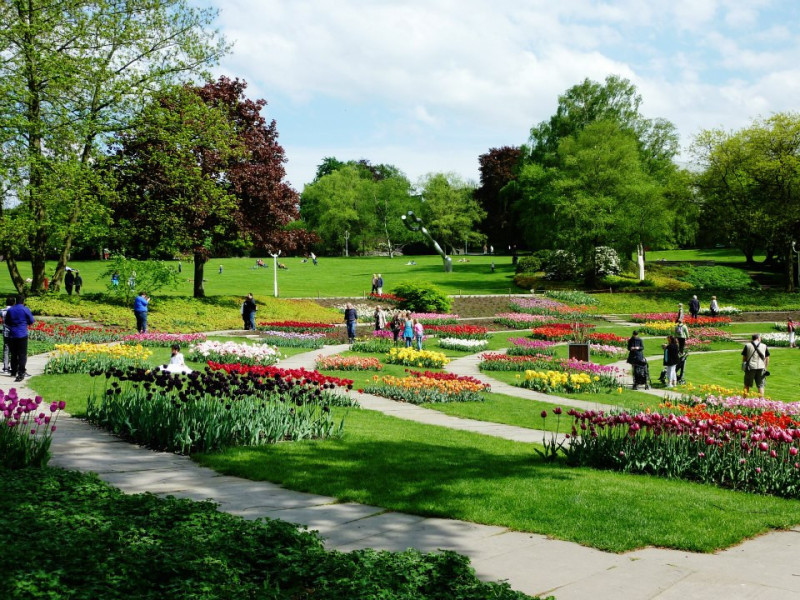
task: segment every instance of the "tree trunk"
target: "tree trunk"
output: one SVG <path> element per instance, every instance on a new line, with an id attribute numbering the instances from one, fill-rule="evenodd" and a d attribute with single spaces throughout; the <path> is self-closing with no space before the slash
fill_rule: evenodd
<path id="1" fill-rule="evenodd" d="M 201 298 L 205 297 L 203 278 L 204 274 L 204 266 L 207 261 L 207 258 L 204 253 L 198 252 L 194 252 L 194 298 Z"/>
<path id="2" fill-rule="evenodd" d="M 794 275 L 794 259 L 792 248 L 787 248 L 785 256 L 784 279 L 785 287 L 788 292 L 795 292 Z"/>
<path id="3" fill-rule="evenodd" d="M 25 282 L 19 273 L 18 266 L 14 257 L 7 253 L 6 256 L 6 261 L 10 276 L 13 284 L 19 294 L 23 292 Z"/>
<path id="4" fill-rule="evenodd" d="M 742 250 L 745 256 L 746 260 L 746 265 L 750 267 L 755 267 L 754 254 L 754 250 L 750 248 L 743 248 Z"/>

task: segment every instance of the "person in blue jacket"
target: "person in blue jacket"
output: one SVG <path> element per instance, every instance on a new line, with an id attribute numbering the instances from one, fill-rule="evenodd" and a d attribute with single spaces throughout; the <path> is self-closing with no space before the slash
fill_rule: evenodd
<path id="1" fill-rule="evenodd" d="M 28 326 L 33 324 L 35 320 L 30 310 L 25 304 L 24 296 L 18 296 L 14 305 L 9 307 L 5 316 L 5 324 L 9 329 L 10 352 L 10 375 L 16 377 L 15 382 L 21 382 L 26 375 L 28 336 Z"/>
<path id="2" fill-rule="evenodd" d="M 136 325 L 138 333 L 145 333 L 147 330 L 148 307 L 150 299 L 143 290 L 135 299 L 134 302 L 133 311 L 136 318 Z"/>

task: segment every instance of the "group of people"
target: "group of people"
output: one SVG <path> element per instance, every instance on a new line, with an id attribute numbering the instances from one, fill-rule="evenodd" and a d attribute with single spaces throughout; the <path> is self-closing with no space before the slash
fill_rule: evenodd
<path id="1" fill-rule="evenodd" d="M 380 306 L 376 306 L 373 317 L 375 331 L 382 331 L 388 328 L 393 334 L 394 345 L 398 346 L 401 336 L 407 348 L 416 345 L 417 350 L 422 350 L 424 334 L 424 328 L 418 319 L 412 319 L 411 312 L 395 311 L 390 318 Z M 344 320 L 346 325 L 348 341 L 351 345 L 355 341 L 358 316 L 357 311 L 352 303 L 347 303 L 344 312 Z"/>
<path id="2" fill-rule="evenodd" d="M 699 315 L 701 310 L 701 306 L 699 301 L 697 295 L 693 295 L 692 299 L 689 302 L 689 310 L 691 318 L 697 318 Z M 712 296 L 709 305 L 709 309 L 710 315 L 714 317 L 719 315 L 719 305 L 716 296 Z M 683 303 L 678 303 L 678 319 L 682 320 L 684 315 L 683 308 Z"/>
<path id="3" fill-rule="evenodd" d="M 371 289 L 371 293 L 382 297 L 382 293 L 384 282 L 381 274 L 372 274 Z"/>

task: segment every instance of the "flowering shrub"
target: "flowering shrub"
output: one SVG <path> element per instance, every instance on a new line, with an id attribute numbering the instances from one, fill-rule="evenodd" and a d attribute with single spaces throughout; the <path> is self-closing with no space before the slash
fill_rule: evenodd
<path id="1" fill-rule="evenodd" d="M 628 353 L 627 349 L 617 346 L 591 343 L 590 346 L 590 355 L 602 356 L 612 358 L 626 356 Z"/>
<path id="2" fill-rule="evenodd" d="M 623 413 L 606 415 L 601 411 L 568 411 L 574 419 L 571 444 L 563 449 L 571 464 L 675 478 L 683 478 L 753 492 L 793 498 L 800 498 L 800 462 L 797 457 L 800 444 L 800 428 L 783 426 L 778 419 L 766 418 L 776 424 L 765 425 L 763 418 L 745 418 L 741 415 L 732 414 L 717 419 L 701 408 L 687 414 L 662 414 L 657 412 L 633 414 Z"/>
<path id="3" fill-rule="evenodd" d="M 93 370 L 103 370 L 113 368 L 135 367 L 144 368 L 148 366 L 147 360 L 153 353 L 140 345 L 135 346 L 123 344 L 112 345 L 100 344 L 78 343 L 80 344 L 57 344 L 54 351 L 49 353 L 49 359 L 45 366 L 44 373 L 49 374 L 80 373 L 88 373 Z"/>
<path id="4" fill-rule="evenodd" d="M 493 322 L 512 329 L 526 329 L 531 326 L 531 322 L 541 324 L 555 321 L 556 317 L 548 315 L 521 313 L 500 313 L 495 315 Z"/>
<path id="5" fill-rule="evenodd" d="M 93 376 L 106 375 L 106 388 L 97 394 L 92 393 L 87 404 L 87 418 L 95 424 L 153 449 L 187 454 L 213 451 L 232 446 L 257 446 L 281 441 L 328 437 L 341 435 L 344 423 L 335 424 L 330 413 L 329 402 L 333 395 L 314 386 L 308 386 L 283 377 L 263 377 L 233 372 L 216 371 L 194 372 L 188 375 L 172 375 L 159 370 L 128 369 L 91 372 Z"/>
<path id="6" fill-rule="evenodd" d="M 595 332 L 587 335 L 588 341 L 592 343 L 616 346 L 621 347 L 627 347 L 627 339 L 621 336 L 611 333 L 599 333 Z"/>
<path id="7" fill-rule="evenodd" d="M 761 336 L 762 341 L 769 346 L 778 347 L 789 347 L 789 334 L 777 332 L 778 333 L 768 333 Z"/>
<path id="8" fill-rule="evenodd" d="M 403 377 L 385 376 L 379 379 L 377 375 L 372 379 L 377 383 L 365 387 L 363 391 L 396 400 L 414 404 L 431 403 L 484 401 L 481 392 L 490 390 L 490 386 L 474 378 L 446 373 L 438 373 L 410 371 L 409 376 Z M 382 385 L 377 385 L 378 380 Z"/>
<path id="9" fill-rule="evenodd" d="M 554 341 L 566 341 L 574 338 L 577 332 L 593 329 L 595 326 L 591 324 L 574 322 L 576 323 L 554 323 L 534 328 L 531 336 L 537 339 L 542 339 Z"/>
<path id="10" fill-rule="evenodd" d="M 28 336 L 30 340 L 58 343 L 101 343 L 118 341 L 126 331 L 118 328 L 93 327 L 74 324 L 52 323 L 39 320 L 28 328 Z"/>
<path id="11" fill-rule="evenodd" d="M 561 302 L 547 298 L 537 297 L 516 298 L 510 305 L 513 311 L 534 314 L 555 316 L 563 318 L 579 318 L 588 311 L 588 307 L 583 305 L 574 307 L 569 306 Z"/>
<path id="12" fill-rule="evenodd" d="M 440 348 L 461 351 L 474 352 L 485 349 L 488 345 L 488 340 L 487 340 L 452 338 L 442 338 L 437 341 Z"/>
<path id="13" fill-rule="evenodd" d="M 272 330 L 264 330 L 261 335 L 261 343 L 283 347 L 313 348 L 316 349 L 322 348 L 327 335 L 321 332 L 317 333 L 299 333 L 286 331 Z"/>
<path id="14" fill-rule="evenodd" d="M 447 337 L 463 339 L 488 339 L 489 335 L 487 327 L 472 325 L 432 325 L 425 328 L 430 332 Z"/>
<path id="15" fill-rule="evenodd" d="M 259 329 L 274 331 L 284 331 L 300 333 L 329 333 L 334 331 L 335 326 L 327 323 L 291 321 L 273 321 L 269 322 L 261 322 L 257 324 Z"/>
<path id="16" fill-rule="evenodd" d="M 603 389 L 599 376 L 592 376 L 586 373 L 568 373 L 560 371 L 545 371 L 525 370 L 524 377 L 517 385 L 529 389 L 546 393 L 554 393 L 565 392 L 569 393 L 580 392 L 597 392 Z"/>
<path id="17" fill-rule="evenodd" d="M 258 365 L 271 365 L 277 363 L 281 356 L 275 347 L 263 344 L 252 344 L 208 340 L 189 348 L 188 359 L 196 361 L 202 361 L 211 360 L 217 362 L 226 362 Z"/>
<path id="18" fill-rule="evenodd" d="M 443 353 L 426 350 L 417 350 L 411 347 L 404 347 L 402 348 L 392 348 L 386 358 L 386 363 L 429 368 L 441 368 L 451 361 Z"/>
<path id="19" fill-rule="evenodd" d="M 61 410 L 65 409 L 65 402 L 53 402 L 45 409 L 41 395 L 32 399 L 19 397 L 16 388 L 11 388 L 7 393 L 0 389 L 0 466 L 6 469 L 19 469 L 27 467 L 45 467 L 50 458 L 49 451 L 52 433 L 56 431 L 56 423 Z"/>
<path id="20" fill-rule="evenodd" d="M 372 338 L 362 339 L 356 339 L 354 343 L 351 346 L 351 350 L 355 352 L 385 353 L 395 346 L 390 332 L 388 332 L 390 337 L 380 336 L 376 336 Z"/>
<path id="21" fill-rule="evenodd" d="M 271 366 L 237 364 L 223 364 L 208 360 L 208 365 L 211 370 L 221 370 L 227 373 L 248 374 L 256 377 L 280 379 L 300 385 L 307 386 L 315 386 L 324 390 L 339 387 L 352 389 L 353 380 L 321 374 L 317 371 L 309 371 L 303 368 L 295 369 L 290 369 Z"/>
<path id="22" fill-rule="evenodd" d="M 413 312 L 410 317 L 417 320 L 424 325 L 454 325 L 458 323 L 459 315 L 455 314 L 431 313 Z"/>
<path id="23" fill-rule="evenodd" d="M 321 356 L 316 358 L 316 368 L 322 370 L 343 370 L 347 371 L 366 370 L 382 370 L 382 365 L 378 359 L 371 357 L 334 355 L 325 357 Z"/>
<path id="24" fill-rule="evenodd" d="M 515 356 L 554 355 L 555 351 L 556 342 L 543 340 L 537 340 L 519 337 L 509 338 L 508 341 L 511 345 L 506 351 L 507 355 Z"/>
<path id="25" fill-rule="evenodd" d="M 180 334 L 153 332 L 148 332 L 144 333 L 129 334 L 122 337 L 122 341 L 126 343 L 135 343 L 147 347 L 169 347 L 175 344 L 187 344 L 205 341 L 207 336 L 202 333 L 194 333 Z"/>

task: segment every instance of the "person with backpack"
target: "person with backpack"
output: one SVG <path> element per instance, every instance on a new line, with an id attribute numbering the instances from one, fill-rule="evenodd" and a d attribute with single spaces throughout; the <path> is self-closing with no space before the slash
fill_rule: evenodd
<path id="1" fill-rule="evenodd" d="M 744 388 L 745 396 L 749 393 L 750 387 L 755 383 L 761 397 L 764 396 L 765 379 L 769 374 L 768 368 L 770 353 L 766 345 L 762 343 L 760 334 L 753 334 L 750 342 L 743 347 L 742 354 L 742 368 L 744 372 Z"/>
<path id="2" fill-rule="evenodd" d="M 686 341 L 689 336 L 688 329 L 682 318 L 676 321 L 674 336 L 677 341 L 679 349 L 680 354 L 684 354 Z"/>

